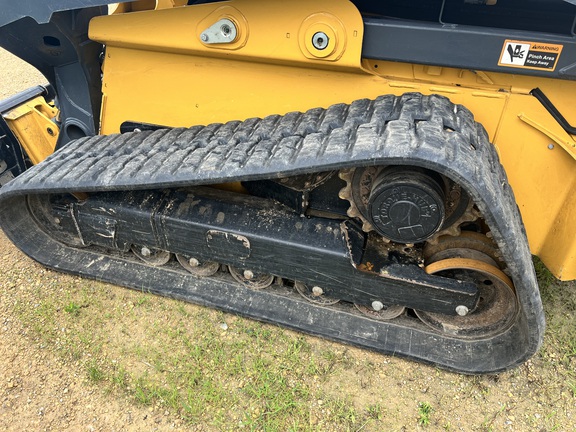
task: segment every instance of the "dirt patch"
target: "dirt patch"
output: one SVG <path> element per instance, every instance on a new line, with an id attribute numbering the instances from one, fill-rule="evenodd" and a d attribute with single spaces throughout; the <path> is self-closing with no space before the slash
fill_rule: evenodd
<path id="1" fill-rule="evenodd" d="M 36 289 L 52 290 L 59 286 L 73 283 L 75 278 L 58 274 L 43 268 L 20 253 L 0 231 L 0 249 L 2 253 L 0 270 L 0 429 L 8 431 L 39 430 L 69 431 L 109 431 L 116 430 L 135 431 L 180 430 L 183 422 L 165 410 L 139 406 L 125 396 L 117 394 L 107 394 L 99 387 L 91 383 L 80 361 L 72 362 L 65 356 L 53 353 L 56 347 L 35 338 L 35 332 L 23 325 L 15 311 L 16 307 L 32 309 L 38 307 Z M 63 327 L 57 330 L 66 335 L 67 329 Z"/>
<path id="2" fill-rule="evenodd" d="M 106 394 L 99 388 L 90 383 L 79 363 L 68 362 L 61 356 L 54 354 L 54 348 L 29 337 L 30 330 L 25 327 L 14 313 L 15 306 L 34 309 L 36 300 L 31 289 L 34 285 L 51 289 L 75 278 L 56 274 L 38 265 L 20 253 L 0 230 L 0 429 L 8 431 L 38 430 L 103 431 L 120 430 L 133 431 L 178 430 L 182 422 L 165 411 L 147 407 L 140 407 L 124 396 Z M 35 85 L 47 82 L 39 72 L 0 48 L 0 98 L 4 98 Z"/>

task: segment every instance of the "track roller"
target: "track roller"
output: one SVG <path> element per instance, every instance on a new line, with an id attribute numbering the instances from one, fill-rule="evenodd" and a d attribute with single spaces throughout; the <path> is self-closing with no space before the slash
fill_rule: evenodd
<path id="1" fill-rule="evenodd" d="M 294 286 L 300 295 L 307 300 L 312 303 L 323 306 L 327 306 L 337 304 L 340 300 L 325 295 L 324 291 L 321 287 L 317 286 L 311 287 L 301 282 L 297 281 L 294 284 Z"/>
<path id="2" fill-rule="evenodd" d="M 195 258 L 188 255 L 182 254 L 175 254 L 178 261 L 182 266 L 185 269 L 192 274 L 199 277 L 206 277 L 214 275 L 220 268 L 220 264 L 216 262 L 210 261 L 206 261 L 202 262 Z"/>
<path id="3" fill-rule="evenodd" d="M 170 260 L 171 256 L 170 252 L 141 245 L 132 245 L 131 249 L 134 254 L 140 259 L 146 263 L 152 266 L 161 266 L 165 264 Z"/>
<path id="4" fill-rule="evenodd" d="M 228 266 L 229 271 L 234 279 L 242 284 L 246 287 L 255 290 L 260 290 L 269 287 L 274 281 L 274 276 L 269 274 L 259 273 L 254 272 L 248 269 L 239 269 L 232 266 Z"/>

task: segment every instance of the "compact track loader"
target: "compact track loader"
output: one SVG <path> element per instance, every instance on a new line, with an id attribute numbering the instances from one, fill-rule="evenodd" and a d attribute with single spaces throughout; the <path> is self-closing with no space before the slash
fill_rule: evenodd
<path id="1" fill-rule="evenodd" d="M 222 1 L 144 0 L 118 3 L 105 0 L 0 1 L 0 45 L 41 70 L 50 84 L 29 89 L 0 103 L 0 226 L 23 252 L 50 268 L 220 309 L 381 352 L 418 360 L 463 373 L 499 372 L 522 363 L 537 351 L 543 339 L 544 317 L 531 256 L 536 254 L 559 280 L 576 280 L 576 111 L 576 0 L 435 0 L 408 2 L 400 0 L 236 0 Z"/>

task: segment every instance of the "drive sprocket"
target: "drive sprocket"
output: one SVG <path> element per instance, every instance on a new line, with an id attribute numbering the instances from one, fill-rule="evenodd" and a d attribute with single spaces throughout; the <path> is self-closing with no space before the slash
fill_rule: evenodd
<path id="1" fill-rule="evenodd" d="M 474 222 L 480 217 L 480 213 L 466 192 L 461 186 L 444 176 L 415 167 L 401 167 L 402 172 L 415 177 L 411 180 L 419 188 L 415 194 L 413 185 L 405 186 L 406 190 L 397 192 L 393 183 L 384 198 L 375 198 L 381 200 L 394 201 L 393 194 L 403 195 L 403 213 L 408 214 L 415 209 L 419 213 L 419 205 L 422 201 L 425 205 L 420 207 L 439 207 L 438 213 L 442 212 L 441 217 L 431 212 L 424 215 L 417 214 L 416 217 L 424 216 L 429 220 L 431 216 L 436 218 L 436 224 L 432 224 L 422 235 L 416 235 L 408 236 L 404 242 L 401 238 L 393 238 L 377 226 L 383 222 L 374 217 L 371 207 L 375 200 L 373 196 L 375 185 L 380 186 L 382 176 L 400 168 L 397 167 L 370 166 L 339 171 L 339 177 L 346 182 L 346 186 L 339 193 L 340 198 L 348 201 L 350 206 L 347 212 L 348 217 L 359 219 L 362 223 L 363 232 L 377 231 L 387 241 L 394 241 L 407 244 L 412 244 L 424 240 L 430 243 L 436 243 L 440 237 L 445 235 L 458 236 L 461 232 L 461 226 L 468 222 Z M 413 202 L 404 198 L 409 194 L 415 195 Z"/>

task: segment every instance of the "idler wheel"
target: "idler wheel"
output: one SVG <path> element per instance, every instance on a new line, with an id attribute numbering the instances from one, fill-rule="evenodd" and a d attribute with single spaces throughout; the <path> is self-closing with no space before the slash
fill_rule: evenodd
<path id="1" fill-rule="evenodd" d="M 368 209 L 368 217 L 375 230 L 383 236 L 395 242 L 402 243 L 415 243 L 427 240 L 441 229 L 445 216 L 444 202 L 445 198 L 443 189 L 437 180 L 424 172 L 408 170 L 401 168 L 393 168 L 382 171 L 373 183 L 369 198 Z"/>
<path id="2" fill-rule="evenodd" d="M 448 258 L 428 265 L 425 269 L 427 273 L 475 283 L 481 293 L 477 308 L 469 313 L 465 309 L 461 312 L 457 309 L 458 315 L 445 315 L 437 313 L 415 310 L 417 316 L 428 326 L 440 332 L 462 339 L 476 339 L 492 337 L 506 330 L 514 321 L 517 311 L 517 303 L 512 282 L 505 274 L 496 267 L 481 261 L 464 258 Z"/>

